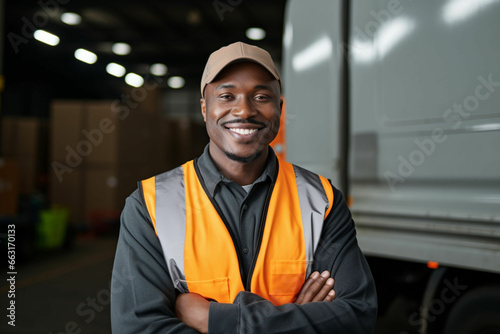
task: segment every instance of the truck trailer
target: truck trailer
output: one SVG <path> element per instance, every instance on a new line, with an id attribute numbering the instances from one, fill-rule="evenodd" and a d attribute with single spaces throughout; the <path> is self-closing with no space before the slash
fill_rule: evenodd
<path id="1" fill-rule="evenodd" d="M 408 326 L 416 333 L 443 333 L 447 334 L 500 333 L 500 0 L 450 0 L 428 1 L 404 0 L 318 0 L 310 1 L 292 0 L 286 3 L 282 71 L 284 95 L 286 99 L 286 159 L 331 179 L 348 200 L 357 231 L 358 243 L 368 260 L 377 285 L 380 317 L 399 295 L 415 302 L 415 311 L 404 315 Z"/>

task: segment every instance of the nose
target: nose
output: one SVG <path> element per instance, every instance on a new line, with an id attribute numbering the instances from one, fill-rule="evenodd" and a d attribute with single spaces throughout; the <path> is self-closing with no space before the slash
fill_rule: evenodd
<path id="1" fill-rule="evenodd" d="M 254 116 L 258 113 L 250 98 L 244 97 L 242 97 L 238 99 L 237 100 L 235 107 L 234 105 L 231 111 L 233 116 L 242 118 L 243 119 L 247 119 Z"/>

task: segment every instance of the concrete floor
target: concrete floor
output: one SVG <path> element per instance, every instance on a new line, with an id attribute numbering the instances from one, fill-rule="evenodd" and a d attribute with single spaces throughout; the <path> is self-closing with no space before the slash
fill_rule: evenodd
<path id="1" fill-rule="evenodd" d="M 16 327 L 9 326 L 3 311 L 0 326 L 0 333 L 9 334 L 19 333 L 26 334 L 68 334 L 87 333 L 98 334 L 111 332 L 109 310 L 109 285 L 116 244 L 116 238 L 82 239 L 77 240 L 74 250 L 68 251 L 57 251 L 45 252 L 36 256 L 28 262 L 17 265 L 16 294 L 15 298 L 16 308 Z M 5 279 L 2 279 L 0 289 L 2 297 L 2 311 L 7 308 L 6 294 L 8 290 Z M 2 276 L 5 277 L 6 268 Z"/>

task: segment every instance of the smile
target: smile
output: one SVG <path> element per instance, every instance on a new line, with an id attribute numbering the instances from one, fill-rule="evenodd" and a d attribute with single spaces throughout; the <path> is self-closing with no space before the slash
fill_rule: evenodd
<path id="1" fill-rule="evenodd" d="M 245 135 L 252 134 L 258 131 L 258 129 L 252 129 L 234 128 L 229 128 L 227 129 L 238 134 Z"/>

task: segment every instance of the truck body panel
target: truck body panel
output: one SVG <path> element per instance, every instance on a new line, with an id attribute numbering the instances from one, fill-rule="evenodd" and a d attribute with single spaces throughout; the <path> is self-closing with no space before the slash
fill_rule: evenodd
<path id="1" fill-rule="evenodd" d="M 498 34 L 500 27 L 500 3 L 495 1 L 481 2 L 452 0 L 448 1 L 402 1 L 386 0 L 349 2 L 348 41 L 342 40 L 342 1 L 290 1 L 287 6 L 284 41 L 283 83 L 289 116 L 287 124 L 287 159 L 332 179 L 334 185 L 347 183 L 360 246 L 366 255 L 424 263 L 432 261 L 452 267 L 500 273 L 500 46 Z M 348 66 L 349 121 L 343 121 L 342 90 L 339 73 Z M 343 159 L 348 161 L 347 180 L 341 180 Z M 350 133 L 346 142 L 340 135 L 345 126 Z M 305 59 L 308 51 L 310 55 L 305 65 L 298 60 Z"/>

